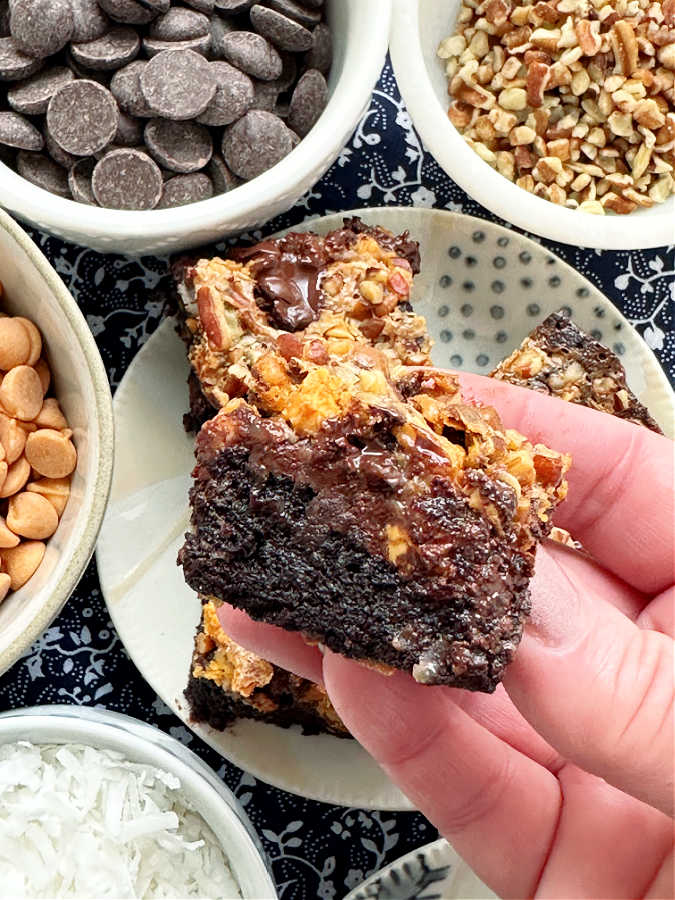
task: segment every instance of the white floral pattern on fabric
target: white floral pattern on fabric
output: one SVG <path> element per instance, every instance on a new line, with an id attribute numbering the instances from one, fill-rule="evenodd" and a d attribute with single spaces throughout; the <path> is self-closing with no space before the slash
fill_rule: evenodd
<path id="1" fill-rule="evenodd" d="M 146 720 L 186 743 L 208 762 L 236 793 L 264 841 L 282 900 L 332 900 L 343 896 L 369 874 L 403 854 L 436 838 L 436 831 L 420 815 L 379 813 L 332 807 L 273 789 L 224 761 L 178 721 L 141 678 L 115 635 L 101 596 L 95 568 L 92 563 L 61 616 L 0 681 L 0 710 L 51 702 L 102 706 Z M 343 209 L 380 205 L 413 205 L 458 211 L 496 220 L 449 179 L 422 146 L 401 100 L 388 63 L 358 128 L 327 175 L 289 211 L 264 227 L 265 234 L 306 219 Z M 114 389 L 131 360 L 162 320 L 162 302 L 153 294 L 166 270 L 165 259 L 148 257 L 138 260 L 96 253 L 35 231 L 31 233 L 80 304 L 101 351 Z M 625 313 L 657 355 L 672 381 L 675 377 L 675 247 L 635 252 L 600 252 L 540 241 L 589 278 Z"/>

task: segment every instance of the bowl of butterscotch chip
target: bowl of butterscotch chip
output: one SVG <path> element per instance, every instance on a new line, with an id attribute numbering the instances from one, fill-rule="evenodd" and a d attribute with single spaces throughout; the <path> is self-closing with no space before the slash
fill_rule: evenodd
<path id="1" fill-rule="evenodd" d="M 63 607 L 91 558 L 108 495 L 111 474 L 113 437 L 111 396 L 105 369 L 89 328 L 74 299 L 34 243 L 5 213 L 0 212 L 0 674 L 13 664 L 42 633 Z"/>

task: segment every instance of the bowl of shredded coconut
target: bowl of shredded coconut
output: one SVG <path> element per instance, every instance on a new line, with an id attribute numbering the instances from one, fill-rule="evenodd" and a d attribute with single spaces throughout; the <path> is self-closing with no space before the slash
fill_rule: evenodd
<path id="1" fill-rule="evenodd" d="M 0 714 L 0 898 L 211 898 L 257 900 L 277 897 L 268 865 L 256 835 L 238 799 L 207 766 L 179 742 L 145 723 L 105 710 L 63 706 L 42 706 Z"/>

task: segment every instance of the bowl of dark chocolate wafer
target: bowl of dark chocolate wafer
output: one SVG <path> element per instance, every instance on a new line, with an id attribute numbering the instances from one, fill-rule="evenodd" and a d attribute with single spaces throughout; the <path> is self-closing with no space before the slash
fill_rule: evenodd
<path id="1" fill-rule="evenodd" d="M 104 251 L 138 254 L 173 251 L 251 228 L 292 205 L 331 165 L 366 105 L 386 54 L 391 0 L 183 0 L 1 0 L 0 5 L 0 186 L 3 206 L 27 222 L 65 238 Z"/>

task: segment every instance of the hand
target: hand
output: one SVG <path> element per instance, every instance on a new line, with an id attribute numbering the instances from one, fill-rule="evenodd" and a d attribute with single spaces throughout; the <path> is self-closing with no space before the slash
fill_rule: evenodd
<path id="1" fill-rule="evenodd" d="M 323 684 L 347 727 L 491 888 L 503 897 L 673 897 L 673 703 L 674 551 L 673 444 L 665 438 L 612 417 L 479 376 L 460 375 L 464 392 L 498 408 L 506 425 L 573 456 L 568 498 L 559 510 L 555 521 L 582 543 L 593 559 L 549 542 L 540 548 L 531 588 L 533 608 L 522 642 L 501 686 L 493 696 L 418 684 L 401 672 L 387 678 L 341 656 L 306 645 L 300 635 L 252 622 L 244 613 L 225 607 L 219 612 L 224 629 L 238 642 L 280 665 Z"/>

